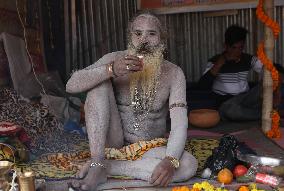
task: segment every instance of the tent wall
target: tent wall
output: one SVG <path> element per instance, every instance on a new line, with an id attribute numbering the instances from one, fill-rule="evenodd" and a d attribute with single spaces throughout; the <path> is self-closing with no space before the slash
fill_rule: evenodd
<path id="1" fill-rule="evenodd" d="M 66 60 L 65 77 L 68 78 L 73 71 L 87 66 L 93 63 L 106 53 L 124 49 L 126 48 L 126 35 L 128 20 L 137 12 L 135 0 L 104 0 L 100 1 L 84 0 L 70 0 L 65 2 L 64 7 Z M 169 31 L 168 50 L 167 59 L 180 66 L 184 71 L 188 81 L 197 81 L 201 75 L 208 58 L 221 51 L 222 51 L 224 39 L 223 35 L 226 28 L 232 24 L 238 24 L 247 28 L 250 31 L 247 42 L 247 52 L 255 54 L 258 42 L 263 38 L 263 25 L 258 22 L 255 15 L 255 9 L 243 9 L 239 10 L 234 10 L 213 13 L 204 12 L 194 13 L 186 13 L 162 15 L 160 17 L 166 24 Z M 282 30 L 280 37 L 276 42 L 275 61 L 284 65 L 284 33 Z M 276 7 L 276 17 L 282 28 L 284 28 L 284 7 Z"/>
<path id="2" fill-rule="evenodd" d="M 76 70 L 87 66 L 97 60 L 106 53 L 125 49 L 126 45 L 126 33 L 128 21 L 136 11 L 136 1 L 132 0 L 102 0 L 98 1 L 92 0 L 69 0 L 64 2 L 65 38 L 66 68 L 66 78 L 68 78 L 73 70 Z"/>
<path id="3" fill-rule="evenodd" d="M 40 3 L 41 0 L 8 0 L 10 1 L 4 0 L 0 0 L 0 33 L 5 32 L 19 37 L 24 38 L 23 25 L 25 28 L 26 32 L 26 36 L 27 46 L 29 50 L 33 63 L 34 69 L 36 73 L 41 73 L 46 71 L 43 45 L 42 30 Z M 22 19 L 23 27 L 21 23 L 19 18 L 18 9 Z"/>
<path id="4" fill-rule="evenodd" d="M 16 5 L 15 1 L 0 0 L 0 33 L 5 32 L 16 35 L 22 35 L 22 29 L 20 25 L 18 20 L 18 16 L 16 12 Z"/>
<path id="5" fill-rule="evenodd" d="M 61 77 L 65 78 L 66 73 L 65 68 L 65 50 L 64 17 L 64 13 L 63 15 L 64 10 L 63 8 L 64 4 L 62 0 L 41 0 L 42 19 L 42 23 L 44 23 L 42 27 L 43 31 L 44 45 L 45 54 L 47 66 L 49 71 L 54 71 L 54 70 L 58 71 Z"/>

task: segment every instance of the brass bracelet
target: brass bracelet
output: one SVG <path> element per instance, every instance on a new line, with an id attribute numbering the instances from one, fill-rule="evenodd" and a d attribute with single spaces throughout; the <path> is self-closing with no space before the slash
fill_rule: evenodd
<path id="1" fill-rule="evenodd" d="M 170 161 L 172 166 L 176 169 L 179 168 L 180 164 L 179 160 L 174 157 L 170 156 L 168 156 L 164 157 Z"/>
<path id="2" fill-rule="evenodd" d="M 107 68 L 108 74 L 111 78 L 112 77 L 114 76 L 113 69 L 113 62 L 111 62 L 111 63 L 107 65 Z"/>
<path id="3" fill-rule="evenodd" d="M 114 64 L 113 60 L 110 64 L 108 64 L 107 68 L 109 76 L 112 77 L 117 77 L 117 76 L 114 71 L 113 64 L 114 66 Z"/>

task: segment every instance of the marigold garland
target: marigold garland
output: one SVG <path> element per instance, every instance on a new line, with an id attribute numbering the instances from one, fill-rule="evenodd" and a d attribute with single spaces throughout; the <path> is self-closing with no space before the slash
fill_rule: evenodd
<path id="1" fill-rule="evenodd" d="M 261 42 L 258 47 L 257 53 L 258 57 L 264 65 L 267 70 L 271 72 L 271 76 L 273 81 L 273 90 L 275 91 L 279 85 L 279 74 L 275 67 L 274 66 L 271 60 L 269 60 L 265 54 L 264 48 L 264 44 L 265 43 Z M 280 32 L 280 28 L 279 24 L 264 13 L 263 8 L 263 0 L 259 0 L 259 2 L 256 10 L 256 14 L 257 18 L 273 31 L 274 37 L 276 38 L 278 37 Z M 279 127 L 280 118 L 279 113 L 275 110 L 273 110 L 271 114 L 272 124 L 272 125 L 271 129 L 267 132 L 266 133 L 267 136 L 271 138 L 279 138 L 281 137 L 281 133 Z"/>
<path id="2" fill-rule="evenodd" d="M 257 52 L 258 57 L 264 65 L 267 70 L 271 72 L 271 76 L 273 81 L 273 90 L 276 90 L 279 84 L 279 74 L 277 70 L 273 65 L 272 61 L 269 60 L 265 54 L 264 48 L 264 44 L 263 42 L 259 44 Z"/>
<path id="3" fill-rule="evenodd" d="M 263 8 L 263 0 L 259 0 L 259 1 L 256 11 L 256 15 L 259 20 L 264 23 L 267 27 L 271 28 L 274 34 L 274 37 L 277 38 L 280 32 L 280 28 L 279 24 L 272 19 L 267 15 L 264 13 Z"/>
<path id="4" fill-rule="evenodd" d="M 271 114 L 272 121 L 272 125 L 271 130 L 269 130 L 266 134 L 268 137 L 273 138 L 281 138 L 281 132 L 279 128 L 280 117 L 279 113 L 275 110 L 273 110 Z"/>
<path id="5" fill-rule="evenodd" d="M 198 183 L 194 183 L 194 185 L 193 185 L 191 190 L 190 187 L 186 186 L 177 186 L 172 188 L 172 191 L 227 191 L 229 190 L 225 188 L 221 186 L 222 187 L 215 187 L 208 182 L 206 181 L 205 181 Z M 265 190 L 258 189 L 255 183 L 251 183 L 251 184 L 244 186 L 246 185 L 239 186 L 241 187 L 237 190 L 240 191 L 263 191 Z"/>

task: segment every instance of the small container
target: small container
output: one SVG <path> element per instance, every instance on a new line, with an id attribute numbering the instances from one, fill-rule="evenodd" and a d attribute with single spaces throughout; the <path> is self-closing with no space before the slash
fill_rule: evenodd
<path id="1" fill-rule="evenodd" d="M 140 55 L 136 56 L 138 57 L 140 62 L 141 62 L 141 63 L 143 67 L 143 57 L 145 56 Z"/>
<path id="2" fill-rule="evenodd" d="M 255 166 L 251 166 L 248 171 L 246 175 L 244 175 L 250 178 L 255 181 L 255 182 L 269 185 L 273 187 L 276 187 L 281 183 L 282 179 L 283 178 L 273 175 L 272 175 L 265 173 L 260 173 L 258 169 L 260 169 L 259 168 Z"/>
<path id="3" fill-rule="evenodd" d="M 258 170 L 260 171 L 258 172 L 267 173 L 272 175 L 281 176 L 279 177 L 284 177 L 284 165 L 280 166 L 273 166 L 275 167 L 267 166 L 259 166 Z"/>
<path id="4" fill-rule="evenodd" d="M 18 180 L 19 178 L 19 185 L 20 191 L 33 191 L 37 190 L 35 188 L 35 176 L 34 172 L 30 171 L 25 171 L 27 172 L 19 173 Z"/>
<path id="5" fill-rule="evenodd" d="M 256 173 L 255 177 L 255 181 L 259 183 L 266 184 L 272 186 L 272 187 L 276 187 L 281 183 L 282 179 L 279 177 L 267 174 L 261 173 Z"/>

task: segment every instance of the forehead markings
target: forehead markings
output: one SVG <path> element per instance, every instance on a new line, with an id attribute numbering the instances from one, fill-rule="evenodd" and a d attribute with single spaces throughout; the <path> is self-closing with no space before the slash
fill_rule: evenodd
<path id="1" fill-rule="evenodd" d="M 140 24 L 142 23 L 134 23 L 132 29 L 134 31 L 149 31 L 158 32 L 159 30 L 157 25 L 156 24 L 146 23 Z"/>
<path id="2" fill-rule="evenodd" d="M 149 29 L 135 29 L 132 31 L 137 32 L 145 32 L 143 31 L 147 32 L 152 33 L 157 33 L 158 31 L 159 30 Z"/>

